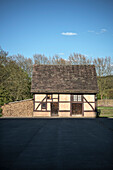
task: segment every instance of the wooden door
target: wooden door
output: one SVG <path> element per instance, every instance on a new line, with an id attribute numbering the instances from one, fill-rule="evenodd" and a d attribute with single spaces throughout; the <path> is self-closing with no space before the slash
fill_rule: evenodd
<path id="1" fill-rule="evenodd" d="M 72 114 L 76 115 L 77 114 L 82 114 L 82 103 L 72 103 Z"/>
<path id="2" fill-rule="evenodd" d="M 58 115 L 58 102 L 54 102 L 52 103 L 51 104 L 51 115 Z"/>

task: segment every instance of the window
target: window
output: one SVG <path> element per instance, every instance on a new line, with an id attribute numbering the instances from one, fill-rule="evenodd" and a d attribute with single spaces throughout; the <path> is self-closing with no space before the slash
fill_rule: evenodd
<path id="1" fill-rule="evenodd" d="M 77 95 L 73 95 L 73 101 L 77 101 Z"/>
<path id="2" fill-rule="evenodd" d="M 47 99 L 52 99 L 52 95 L 50 93 L 48 96 L 47 94 Z"/>
<path id="3" fill-rule="evenodd" d="M 46 109 L 46 103 L 42 103 L 41 105 L 41 109 Z"/>
<path id="4" fill-rule="evenodd" d="M 82 100 L 82 95 L 73 95 L 73 101 L 76 102 L 81 102 Z"/>
<path id="5" fill-rule="evenodd" d="M 78 101 L 83 101 L 80 99 L 82 99 L 80 94 L 79 96 L 78 94 Z"/>

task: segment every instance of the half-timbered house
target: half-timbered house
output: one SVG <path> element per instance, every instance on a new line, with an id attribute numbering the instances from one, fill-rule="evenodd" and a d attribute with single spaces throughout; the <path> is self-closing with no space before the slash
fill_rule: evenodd
<path id="1" fill-rule="evenodd" d="M 96 72 L 95 67 L 94 65 L 34 65 L 32 77 L 32 81 L 31 92 L 32 92 L 34 97 L 34 101 L 33 116 L 42 117 L 49 117 L 53 116 L 64 117 L 96 117 L 96 95 L 98 91 L 97 80 Z"/>

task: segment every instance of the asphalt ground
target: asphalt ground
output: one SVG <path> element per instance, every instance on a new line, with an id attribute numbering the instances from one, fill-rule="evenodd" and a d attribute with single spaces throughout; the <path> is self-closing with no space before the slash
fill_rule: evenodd
<path id="1" fill-rule="evenodd" d="M 19 169 L 30 170 L 36 169 L 38 170 L 43 169 L 48 170 L 52 170 L 59 169 L 57 170 L 86 169 L 104 169 L 108 170 L 113 169 L 113 119 L 103 118 L 89 119 L 81 118 L 54 118 L 50 119 L 38 118 L 1 118 L 0 121 L 0 170 L 8 169 L 15 170 Z"/>

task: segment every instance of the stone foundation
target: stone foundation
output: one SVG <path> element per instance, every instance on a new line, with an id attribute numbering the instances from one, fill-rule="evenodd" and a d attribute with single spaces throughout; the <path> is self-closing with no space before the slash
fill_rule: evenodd
<path id="1" fill-rule="evenodd" d="M 61 112 L 59 111 L 58 113 L 59 117 L 70 117 L 70 112 Z"/>
<path id="2" fill-rule="evenodd" d="M 33 112 L 33 116 L 36 117 L 50 117 L 51 115 L 51 113 L 49 112 Z"/>
<path id="3" fill-rule="evenodd" d="M 84 112 L 84 117 L 95 118 L 96 116 L 96 112 Z"/>

